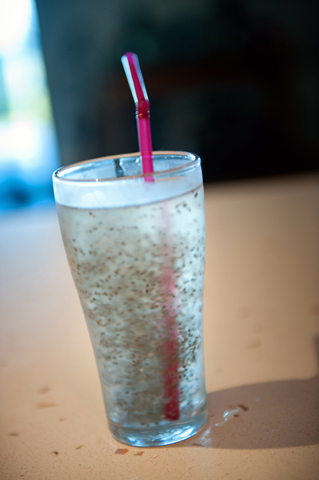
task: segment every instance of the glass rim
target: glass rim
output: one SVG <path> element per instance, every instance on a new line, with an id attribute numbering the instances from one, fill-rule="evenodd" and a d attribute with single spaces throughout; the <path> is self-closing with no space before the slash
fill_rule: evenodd
<path id="1" fill-rule="evenodd" d="M 184 151 L 174 151 L 168 150 L 166 151 L 153 151 L 152 155 L 157 157 L 162 156 L 174 156 L 190 157 L 192 160 L 179 166 L 164 170 L 127 176 L 115 177 L 109 177 L 98 179 L 94 178 L 88 179 L 71 178 L 60 176 L 60 173 L 90 164 L 105 161 L 135 158 L 133 157 L 140 158 L 141 156 L 140 152 L 123 154 L 105 156 L 87 160 L 60 167 L 53 172 L 53 180 L 63 182 L 81 183 L 86 184 L 92 182 L 96 183 L 130 180 L 152 177 L 157 177 L 171 173 L 175 173 L 179 171 L 186 170 L 196 165 L 201 158 L 196 154 Z"/>

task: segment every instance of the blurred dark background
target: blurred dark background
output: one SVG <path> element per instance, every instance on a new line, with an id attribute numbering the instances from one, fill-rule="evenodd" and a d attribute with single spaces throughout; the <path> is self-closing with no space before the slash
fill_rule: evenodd
<path id="1" fill-rule="evenodd" d="M 319 0 L 115 0 L 114 0 L 36 0 L 41 43 L 59 151 L 59 160 L 54 163 L 68 164 L 95 157 L 137 151 L 138 147 L 133 102 L 120 59 L 127 50 L 138 54 L 151 104 L 151 120 L 154 150 L 187 150 L 201 155 L 205 182 L 221 181 L 313 171 L 319 167 Z M 20 194 L 21 186 L 18 181 L 15 196 L 17 206 L 34 197 Z M 54 162 L 49 165 L 44 157 L 47 164 L 45 189 L 52 194 L 50 177 Z M 11 0 L 22 4 L 33 0 Z"/>
<path id="2" fill-rule="evenodd" d="M 319 132 L 319 0 L 177 0 L 152 1 L 108 0 L 37 0 L 42 42 L 62 163 L 67 164 L 92 157 L 138 150 L 133 102 L 120 61 L 121 54 L 132 50 L 138 54 L 151 104 L 151 117 L 154 150 L 175 149 L 192 151 L 201 155 L 205 181 L 214 181 L 307 171 L 318 168 Z"/>

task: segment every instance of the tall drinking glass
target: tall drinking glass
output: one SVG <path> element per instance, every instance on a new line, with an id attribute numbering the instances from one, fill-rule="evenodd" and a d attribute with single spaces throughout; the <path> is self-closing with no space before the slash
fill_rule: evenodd
<path id="1" fill-rule="evenodd" d="M 192 436 L 205 424 L 207 417 L 203 354 L 203 293 L 205 250 L 205 223 L 204 198 L 200 160 L 196 155 L 183 152 L 153 152 L 154 173 L 143 175 L 139 153 L 90 160 L 59 169 L 53 175 L 54 192 L 61 231 L 68 260 L 85 316 L 95 354 L 110 429 L 114 437 L 122 442 L 136 446 L 153 446 L 174 443 Z"/>

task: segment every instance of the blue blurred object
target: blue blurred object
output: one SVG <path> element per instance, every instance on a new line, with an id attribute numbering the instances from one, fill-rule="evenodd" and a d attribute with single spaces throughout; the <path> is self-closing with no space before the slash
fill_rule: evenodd
<path id="1" fill-rule="evenodd" d="M 57 144 L 53 122 L 51 108 L 39 35 L 37 14 L 33 0 L 3 0 L 0 4 L 0 211 L 32 205 L 53 199 L 51 183 L 51 176 L 53 171 L 59 164 Z"/>

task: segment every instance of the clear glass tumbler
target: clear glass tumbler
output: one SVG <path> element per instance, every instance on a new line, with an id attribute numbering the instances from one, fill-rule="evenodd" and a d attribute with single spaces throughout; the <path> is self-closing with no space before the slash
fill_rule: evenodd
<path id="1" fill-rule="evenodd" d="M 53 175 L 54 190 L 59 221 L 66 253 L 85 316 L 96 358 L 110 430 L 115 438 L 124 443 L 136 446 L 153 446 L 174 443 L 192 436 L 205 424 L 207 417 L 203 354 L 203 294 L 205 251 L 205 224 L 204 197 L 200 159 L 195 155 L 183 152 L 154 152 L 154 173 L 143 175 L 139 154 L 122 155 L 91 160 L 58 169 Z"/>

